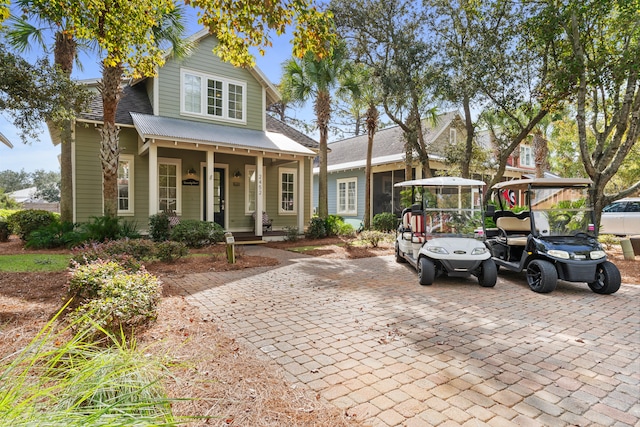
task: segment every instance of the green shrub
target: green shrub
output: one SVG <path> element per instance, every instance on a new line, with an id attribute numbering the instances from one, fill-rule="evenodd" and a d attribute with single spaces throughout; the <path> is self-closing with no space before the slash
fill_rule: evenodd
<path id="1" fill-rule="evenodd" d="M 325 222 L 326 236 L 335 236 L 339 235 L 340 228 L 345 223 L 342 217 L 338 215 L 330 215 L 326 218 Z"/>
<path id="2" fill-rule="evenodd" d="M 135 222 L 128 222 L 118 217 L 106 216 L 99 217 L 91 217 L 90 221 L 82 224 L 81 228 L 85 235 L 87 240 L 102 242 L 109 240 L 116 240 L 124 238 L 129 238 L 134 239 L 140 237 Z"/>
<path id="3" fill-rule="evenodd" d="M 185 244 L 189 247 L 197 248 L 212 244 L 217 242 L 221 242 L 224 238 L 224 231 L 220 225 L 216 223 L 196 220 L 181 220 L 178 224 L 173 227 L 171 231 L 171 240 L 181 242 Z"/>
<path id="4" fill-rule="evenodd" d="M 6 209 L 0 208 L 0 220 L 9 222 L 8 221 L 8 218 L 15 213 L 19 211 L 19 209 Z"/>
<path id="5" fill-rule="evenodd" d="M 14 234 L 17 234 L 23 241 L 27 241 L 32 231 L 43 228 L 57 221 L 58 221 L 59 215 L 45 210 L 30 210 L 22 210 L 14 213 L 7 219 Z"/>
<path id="6" fill-rule="evenodd" d="M 70 248 L 81 244 L 86 238 L 85 234 L 76 229 L 76 224 L 68 222 L 61 223 L 55 222 L 47 226 L 33 231 L 29 236 L 26 242 L 25 246 L 31 248 L 52 248 L 65 247 Z"/>
<path id="7" fill-rule="evenodd" d="M 377 230 L 365 230 L 360 233 L 359 238 L 362 241 L 374 247 L 378 247 L 380 242 L 385 240 L 389 235 L 385 233 Z"/>
<path id="8" fill-rule="evenodd" d="M 120 219 L 120 231 L 119 238 L 138 239 L 142 237 L 138 230 L 137 223 L 136 221 L 131 221 Z"/>
<path id="9" fill-rule="evenodd" d="M 294 242 L 298 240 L 299 238 L 299 231 L 298 227 L 288 226 L 284 226 L 285 232 L 285 240 L 290 242 Z"/>
<path id="10" fill-rule="evenodd" d="M 610 234 L 600 234 L 598 237 L 598 241 L 608 249 L 610 250 L 613 246 L 620 245 L 620 238 L 614 235 Z"/>
<path id="11" fill-rule="evenodd" d="M 326 221 L 316 216 L 311 218 L 309 225 L 305 234 L 308 238 L 312 239 L 316 239 L 323 238 L 327 236 Z"/>
<path id="12" fill-rule="evenodd" d="M 149 221 L 149 236 L 153 241 L 158 242 L 169 240 L 170 236 L 170 224 L 169 215 L 165 212 L 161 212 L 150 216 Z"/>
<path id="13" fill-rule="evenodd" d="M 7 242 L 9 239 L 10 233 L 9 224 L 5 221 L 0 221 L 0 242 Z"/>
<path id="14" fill-rule="evenodd" d="M 397 226 L 397 218 L 393 213 L 387 212 L 377 214 L 373 217 L 372 224 L 372 228 L 377 231 L 388 232 L 395 230 Z"/>
<path id="15" fill-rule="evenodd" d="M 188 254 L 188 248 L 184 243 L 180 242 L 168 241 L 156 243 L 156 248 L 155 255 L 160 261 L 167 262 L 172 262 L 185 256 Z"/>
<path id="16" fill-rule="evenodd" d="M 337 235 L 343 237 L 353 237 L 357 234 L 354 228 L 351 224 L 345 223 L 341 223 L 338 228 Z"/>
<path id="17" fill-rule="evenodd" d="M 91 242 L 73 249 L 72 263 L 85 264 L 98 260 L 112 260 L 116 261 L 130 270 L 135 271 L 141 268 L 141 261 L 153 259 L 155 255 L 155 246 L 153 242 L 145 239 L 124 239 L 101 243 Z"/>
<path id="18" fill-rule="evenodd" d="M 75 298 L 83 301 L 96 298 L 105 281 L 112 277 L 117 273 L 124 272 L 127 270 L 121 265 L 114 261 L 93 260 L 84 264 L 74 263 L 72 267 L 72 275 L 68 283 L 69 287 L 69 294 Z"/>
<path id="19" fill-rule="evenodd" d="M 78 307 L 69 314 L 69 318 L 72 323 L 76 323 L 79 329 L 95 330 L 96 334 L 101 334 L 100 327 L 108 332 L 115 333 L 119 331 L 127 331 L 156 319 L 157 315 L 157 307 L 161 294 L 161 288 L 160 281 L 154 276 L 142 269 L 134 273 L 128 272 L 118 264 L 112 261 L 96 261 L 83 265 L 78 265 L 73 269 L 71 278 L 69 282 L 69 289 L 71 296 L 77 299 Z"/>

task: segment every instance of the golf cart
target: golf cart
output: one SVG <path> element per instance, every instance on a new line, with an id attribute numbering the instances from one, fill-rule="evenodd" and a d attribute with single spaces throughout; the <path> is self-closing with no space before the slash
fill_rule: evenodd
<path id="1" fill-rule="evenodd" d="M 486 184 L 482 181 L 455 177 L 437 177 L 406 181 L 395 184 L 396 187 L 405 187 L 402 193 L 406 198 L 411 194 L 412 206 L 403 210 L 401 221 L 396 234 L 395 253 L 396 261 L 402 263 L 407 262 L 417 269 L 420 285 L 431 285 L 436 277 L 443 275 L 465 277 L 471 275 L 476 276 L 480 285 L 484 287 L 494 287 L 497 279 L 496 267 L 484 242 L 483 207 L 482 198 L 483 188 Z"/>
<path id="2" fill-rule="evenodd" d="M 496 184 L 492 189 L 498 200 L 499 208 L 492 213 L 497 229 L 487 231 L 494 236 L 486 239 L 497 267 L 517 272 L 526 271 L 527 282 L 534 292 L 547 293 L 554 291 L 558 279 L 573 282 L 586 282 L 593 292 L 600 294 L 612 294 L 619 289 L 621 282 L 620 272 L 615 265 L 607 260 L 605 252 L 597 239 L 593 210 L 588 204 L 588 192 L 592 183 L 589 179 L 537 178 L 508 181 Z M 526 209 L 517 213 L 518 194 L 524 197 Z"/>

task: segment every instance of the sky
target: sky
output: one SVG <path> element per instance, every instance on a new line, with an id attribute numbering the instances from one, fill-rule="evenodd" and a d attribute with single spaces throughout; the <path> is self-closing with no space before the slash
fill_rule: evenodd
<path id="1" fill-rule="evenodd" d="M 0 171 L 7 170 L 32 172 L 39 169 L 47 171 L 59 171 L 58 156 L 60 152 L 60 146 L 53 146 L 48 130 L 43 123 L 39 133 L 39 141 L 33 141 L 29 144 L 23 144 L 16 129 L 11 123 L 10 117 L 6 114 L 0 112 L 0 133 L 4 134 L 13 144 L 13 150 L 0 142 Z M 257 67 L 275 84 L 279 83 L 281 76 L 281 64 L 291 57 L 292 48 L 290 33 L 283 36 L 273 38 L 273 48 L 267 48 L 264 56 L 255 55 Z M 100 78 L 99 59 L 97 55 L 89 56 L 85 54 L 80 57 L 83 68 L 82 72 L 75 66 L 72 77 L 78 79 L 85 79 Z M 187 24 L 186 36 L 192 35 L 203 28 L 198 24 L 193 8 L 188 7 L 184 10 L 190 14 Z M 45 54 L 41 51 L 32 51 L 29 55 L 25 55 L 30 61 Z"/>

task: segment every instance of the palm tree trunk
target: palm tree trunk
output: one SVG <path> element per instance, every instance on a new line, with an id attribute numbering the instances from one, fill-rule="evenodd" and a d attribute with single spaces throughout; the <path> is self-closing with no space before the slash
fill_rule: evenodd
<path id="1" fill-rule="evenodd" d="M 103 183 L 104 215 L 113 217 L 117 216 L 117 174 L 120 148 L 118 135 L 119 131 L 115 124 L 117 107 L 121 96 L 121 79 L 123 72 L 122 64 L 114 66 L 103 66 L 103 77 L 99 85 L 99 90 L 101 93 L 103 101 L 103 126 L 99 131 L 101 135 L 101 145 L 100 156 L 103 173 Z"/>
<path id="2" fill-rule="evenodd" d="M 542 133 L 541 129 L 535 129 L 533 136 L 533 147 L 535 166 L 536 174 L 536 178 L 543 178 L 546 167 L 547 169 L 548 159 L 548 149 L 547 142 Z"/>
<path id="3" fill-rule="evenodd" d="M 61 173 L 60 196 L 60 218 L 62 222 L 73 222 L 73 199 L 74 201 L 73 188 L 72 155 L 72 121 L 66 120 L 62 123 L 61 138 Z M 55 35 L 54 58 L 54 62 L 67 76 L 71 75 L 77 50 L 77 44 L 73 37 L 63 32 L 57 32 Z"/>
<path id="4" fill-rule="evenodd" d="M 374 138 L 377 129 L 379 113 L 376 107 L 372 103 L 369 107 L 366 118 L 366 125 L 368 138 L 367 145 L 367 154 L 365 172 L 365 199 L 364 222 L 364 229 L 370 229 L 371 225 L 371 171 L 372 153 Z"/>
<path id="5" fill-rule="evenodd" d="M 320 159 L 319 166 L 319 200 L 318 213 L 319 217 L 324 219 L 328 217 L 328 191 L 327 186 L 328 182 L 327 159 L 328 127 L 330 116 L 330 94 L 326 91 L 319 91 L 316 99 L 315 108 L 317 123 L 320 135 L 319 146 L 319 155 Z"/>

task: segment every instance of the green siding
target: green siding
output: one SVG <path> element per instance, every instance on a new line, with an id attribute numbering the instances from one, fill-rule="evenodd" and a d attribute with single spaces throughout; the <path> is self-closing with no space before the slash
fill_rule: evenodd
<path id="1" fill-rule="evenodd" d="M 76 130 L 75 161 L 76 166 L 75 183 L 76 191 L 75 195 L 76 211 L 76 222 L 87 222 L 93 216 L 102 216 L 102 177 L 101 166 L 99 157 L 100 141 L 100 137 L 96 128 L 92 125 L 77 125 Z"/>
<path id="2" fill-rule="evenodd" d="M 76 166 L 76 222 L 87 222 L 93 217 L 102 216 L 102 170 L 99 157 L 100 138 L 97 130 L 92 126 L 77 126 L 76 131 L 76 154 L 75 158 Z M 123 154 L 134 154 L 134 215 L 122 216 L 126 221 L 136 221 L 138 229 L 146 230 L 148 226 L 148 202 L 149 198 L 148 187 L 148 156 L 141 157 L 137 155 L 137 134 L 134 129 L 122 128 L 119 135 L 119 143 Z"/>
<path id="3" fill-rule="evenodd" d="M 224 62 L 212 53 L 215 41 L 215 37 L 209 36 L 200 41 L 195 51 L 191 56 L 181 59 L 169 59 L 165 65 L 158 72 L 159 86 L 159 115 L 167 117 L 181 118 L 210 123 L 214 123 L 259 130 L 263 130 L 264 112 L 262 102 L 262 87 L 248 70 L 236 67 Z M 247 86 L 246 103 L 246 124 L 228 122 L 211 119 L 180 115 L 180 68 L 184 68 L 208 74 L 246 82 Z"/>
<path id="4" fill-rule="evenodd" d="M 126 128 L 122 128 L 119 135 L 120 139 L 119 144 L 121 148 L 121 153 L 124 154 L 134 155 L 134 216 L 122 216 L 127 221 L 135 221 L 139 230 L 147 230 L 149 218 L 148 212 L 149 192 L 148 156 L 138 156 L 138 140 L 137 133 L 134 129 Z"/>

